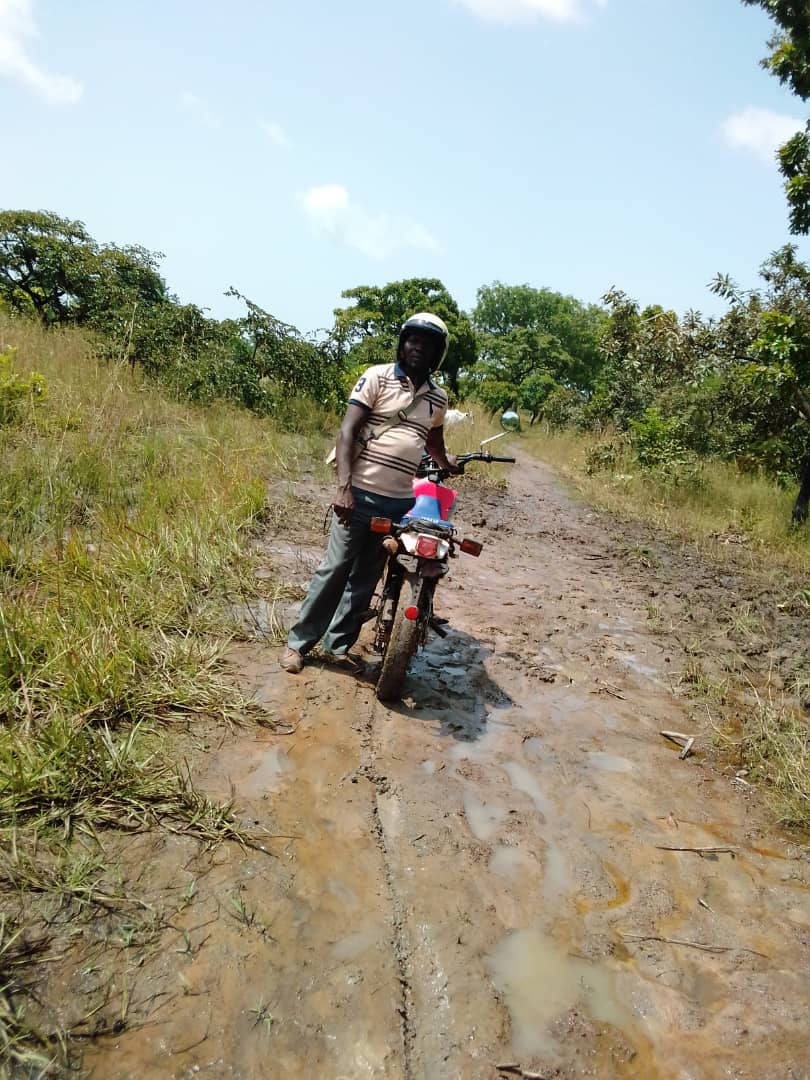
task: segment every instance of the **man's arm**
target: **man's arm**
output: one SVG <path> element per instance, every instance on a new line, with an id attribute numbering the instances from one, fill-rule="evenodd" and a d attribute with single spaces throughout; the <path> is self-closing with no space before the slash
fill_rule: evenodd
<path id="1" fill-rule="evenodd" d="M 354 499 L 351 489 L 351 484 L 354 454 L 354 447 L 361 429 L 366 424 L 370 410 L 362 405 L 353 403 L 348 406 L 337 437 L 336 447 L 337 490 L 332 505 L 340 523 L 348 526 L 354 506 Z"/>
<path id="2" fill-rule="evenodd" d="M 426 440 L 425 447 L 427 452 L 440 468 L 447 469 L 453 474 L 458 474 L 462 471 L 456 463 L 456 455 L 448 454 L 444 440 L 444 426 L 440 425 L 431 429 Z"/>

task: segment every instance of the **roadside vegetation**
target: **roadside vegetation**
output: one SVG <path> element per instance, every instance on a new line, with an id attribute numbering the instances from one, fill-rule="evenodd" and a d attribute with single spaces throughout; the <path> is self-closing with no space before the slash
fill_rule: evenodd
<path id="1" fill-rule="evenodd" d="M 195 790 L 184 767 L 172 759 L 172 730 L 207 716 L 226 723 L 265 718 L 226 677 L 222 655 L 237 627 L 233 607 L 260 593 L 272 601 L 284 584 L 257 580 L 251 560 L 251 536 L 284 506 L 268 500 L 268 480 L 297 476 L 322 442 L 319 411 L 308 408 L 310 433 L 294 435 L 226 403 L 203 408 L 172 401 L 135 369 L 105 360 L 98 340 L 72 329 L 45 329 L 28 320 L 0 317 L 0 786 L 0 1046 L 5 1060 L 35 1072 L 52 1059 L 66 1060 L 69 1033 L 29 1022 L 25 990 L 35 964 L 48 962 L 52 938 L 40 901 L 59 925 L 98 909 L 129 911 L 137 900 L 129 896 L 105 856 L 104 830 L 137 831 L 153 827 L 190 834 L 206 842 L 250 839 L 227 805 L 214 805 Z"/>
<path id="2" fill-rule="evenodd" d="M 618 516 L 645 521 L 677 540 L 686 541 L 720 562 L 730 552 L 753 570 L 779 567 L 796 576 L 797 584 L 810 575 L 810 526 L 795 526 L 790 520 L 794 497 L 791 490 L 763 472 L 745 472 L 732 463 L 714 460 L 694 461 L 690 468 L 682 471 L 642 465 L 637 446 L 628 434 L 612 431 L 593 433 L 553 428 L 541 423 L 523 432 L 522 444 L 570 479 L 591 504 Z"/>

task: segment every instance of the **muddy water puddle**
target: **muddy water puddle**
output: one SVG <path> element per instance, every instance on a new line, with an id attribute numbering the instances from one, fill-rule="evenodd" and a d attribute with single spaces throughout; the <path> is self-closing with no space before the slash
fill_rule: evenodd
<path id="1" fill-rule="evenodd" d="M 253 742 L 249 747 L 239 744 L 218 750 L 210 770 L 209 789 L 216 797 L 227 798 L 232 794 L 241 801 L 267 798 L 278 791 L 296 768 L 285 746 L 269 744 L 265 740 Z"/>
<path id="2" fill-rule="evenodd" d="M 633 763 L 624 757 L 603 751 L 588 751 L 586 757 L 588 764 L 599 770 L 616 773 L 625 773 L 633 771 L 634 767 Z"/>
<path id="3" fill-rule="evenodd" d="M 500 845 L 494 849 L 488 865 L 490 872 L 501 880 L 511 884 L 521 881 L 526 873 L 534 868 L 534 862 L 531 856 L 519 848 Z"/>
<path id="4" fill-rule="evenodd" d="M 592 1020 L 626 1028 L 632 1028 L 634 1018 L 621 1003 L 615 983 L 614 973 L 608 968 L 571 955 L 566 947 L 538 930 L 528 929 L 507 934 L 487 960 L 494 987 L 502 994 L 511 1018 L 513 1051 L 518 1057 L 537 1056 L 558 1061 L 561 1056 L 561 1039 L 552 1033 L 552 1024 L 574 1008 L 584 1008 Z"/>
<path id="5" fill-rule="evenodd" d="M 517 762 L 511 762 L 503 763 L 503 768 L 509 778 L 511 784 L 515 791 L 521 792 L 529 797 L 533 803 L 536 810 L 545 820 L 554 812 L 554 805 L 544 792 L 535 774 L 527 767 Z"/>
<path id="6" fill-rule="evenodd" d="M 552 902 L 570 895 L 573 884 L 567 858 L 563 850 L 557 845 L 553 843 L 547 843 L 545 851 L 544 863 L 543 894 L 545 901 Z"/>
<path id="7" fill-rule="evenodd" d="M 478 839 L 486 841 L 495 837 L 501 825 L 507 816 L 507 811 L 504 807 L 497 804 L 483 802 L 472 792 L 467 790 L 463 798 L 464 812 L 473 835 Z"/>
<path id="8" fill-rule="evenodd" d="M 649 680 L 659 680 L 661 673 L 657 668 L 643 661 L 636 654 L 628 653 L 617 657 L 618 663 L 640 676 Z"/>

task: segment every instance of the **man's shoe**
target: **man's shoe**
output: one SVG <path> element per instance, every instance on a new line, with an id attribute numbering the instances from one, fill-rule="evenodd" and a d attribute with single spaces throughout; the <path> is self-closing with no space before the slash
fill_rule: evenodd
<path id="1" fill-rule="evenodd" d="M 301 653 L 289 647 L 285 651 L 280 662 L 281 668 L 291 674 L 297 674 L 302 671 L 304 664 L 304 659 Z"/>

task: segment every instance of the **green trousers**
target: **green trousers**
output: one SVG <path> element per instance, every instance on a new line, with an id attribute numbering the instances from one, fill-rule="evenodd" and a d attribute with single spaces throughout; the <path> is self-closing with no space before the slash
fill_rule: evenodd
<path id="1" fill-rule="evenodd" d="M 381 535 L 370 531 L 369 524 L 373 516 L 387 517 L 396 522 L 413 506 L 415 500 L 391 498 L 352 487 L 355 503 L 350 524 L 344 527 L 333 517 L 326 553 L 314 575 L 297 621 L 289 632 L 288 646 L 304 655 L 320 641 L 324 650 L 332 655 L 345 655 L 356 641 L 385 563 Z"/>

